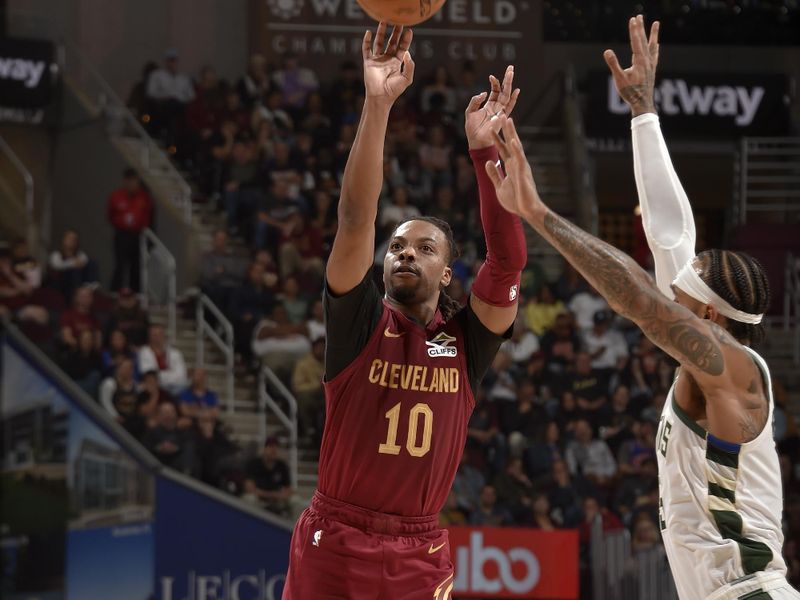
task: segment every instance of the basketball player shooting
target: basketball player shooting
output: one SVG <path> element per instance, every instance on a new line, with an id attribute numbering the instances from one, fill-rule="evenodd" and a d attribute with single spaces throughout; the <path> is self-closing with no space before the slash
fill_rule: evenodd
<path id="1" fill-rule="evenodd" d="M 498 116 L 511 114 L 519 92 L 513 89 L 513 67 L 507 70 L 502 84 L 491 76 L 491 91 L 472 98 L 466 113 L 466 134 L 480 189 L 480 211 L 488 249 L 486 259 L 475 280 L 467 306 L 462 308 L 444 293 L 452 277 L 451 264 L 457 253 L 449 224 L 435 218 L 419 217 L 403 222 L 393 231 L 383 265 L 384 297 L 371 278 L 375 244 L 375 223 L 383 171 L 383 148 L 391 106 L 413 81 L 414 63 L 409 52 L 413 32 L 396 28 L 386 42 L 386 25 L 381 22 L 374 37 L 368 31 L 362 44 L 366 98 L 359 128 L 345 170 L 338 212 L 338 230 L 326 269 L 324 299 L 327 339 L 325 362 L 326 421 L 319 463 L 319 484 L 309 509 L 302 514 L 293 532 L 285 599 L 448 599 L 454 584 L 447 532 L 438 528 L 438 514 L 449 492 L 464 448 L 468 421 L 474 406 L 474 392 L 515 320 L 520 278 L 527 256 L 521 221 L 501 208 L 483 164 L 499 160 L 493 137 L 501 122 Z"/>
<path id="2" fill-rule="evenodd" d="M 663 410 L 657 436 L 660 490 L 660 527 L 680 599 L 800 598 L 785 580 L 786 567 L 781 554 L 783 539 L 781 527 L 782 501 L 779 465 L 771 428 L 773 408 L 769 371 L 763 359 L 748 346 L 764 337 L 760 323 L 770 298 L 765 272 L 756 260 L 744 254 L 718 250 L 705 251 L 695 256 L 695 229 L 690 206 L 671 165 L 658 124 L 653 93 L 658 53 L 658 23 L 654 24 L 648 41 L 641 16 L 630 21 L 633 66 L 623 70 L 612 50 L 604 54 L 621 95 L 631 106 L 636 176 L 648 240 L 655 259 L 656 282 L 627 255 L 551 212 L 541 199 L 512 120 L 503 119 L 503 139 L 494 134 L 508 176 L 490 161 L 485 164 L 503 207 L 520 216 L 555 247 L 607 300 L 614 310 L 636 323 L 653 342 L 681 363 Z"/>

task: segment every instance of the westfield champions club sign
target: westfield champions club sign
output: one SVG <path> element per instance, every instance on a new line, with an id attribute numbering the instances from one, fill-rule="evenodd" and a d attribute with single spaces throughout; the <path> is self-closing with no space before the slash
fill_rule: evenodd
<path id="1" fill-rule="evenodd" d="M 347 60 L 360 61 L 362 36 L 367 28 L 376 23 L 363 12 L 355 0 L 251 0 L 251 49 L 274 59 L 287 52 L 297 54 L 303 63 L 314 66 L 317 73 L 335 75 L 340 64 Z M 523 35 L 533 27 L 535 4 L 532 0 L 448 0 L 440 11 L 426 23 L 413 27 L 416 35 L 412 49 L 418 65 L 435 59 L 437 64 L 474 62 L 479 73 L 497 71 L 512 63 L 518 64 L 524 57 L 522 47 Z"/>

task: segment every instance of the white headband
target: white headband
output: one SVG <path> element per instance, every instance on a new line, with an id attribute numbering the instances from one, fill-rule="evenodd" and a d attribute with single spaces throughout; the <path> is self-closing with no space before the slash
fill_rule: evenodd
<path id="1" fill-rule="evenodd" d="M 760 324 L 764 315 L 750 314 L 734 308 L 726 301 L 718 295 L 702 280 L 693 264 L 694 259 L 690 259 L 678 273 L 672 283 L 693 298 L 703 303 L 713 305 L 719 313 L 735 321 L 748 324 Z"/>

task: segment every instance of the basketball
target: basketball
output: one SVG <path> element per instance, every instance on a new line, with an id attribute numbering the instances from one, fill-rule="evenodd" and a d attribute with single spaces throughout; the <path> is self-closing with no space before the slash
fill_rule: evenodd
<path id="1" fill-rule="evenodd" d="M 442 7 L 446 0 L 358 0 L 359 4 L 366 13 L 374 19 L 396 25 L 403 25 L 407 26 L 419 24 L 429 19 Z"/>

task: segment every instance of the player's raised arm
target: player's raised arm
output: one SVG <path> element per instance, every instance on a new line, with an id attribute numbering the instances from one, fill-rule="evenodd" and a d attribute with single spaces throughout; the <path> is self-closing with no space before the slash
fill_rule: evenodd
<path id="1" fill-rule="evenodd" d="M 606 49 L 604 56 L 613 76 L 619 95 L 632 107 L 632 136 L 635 176 L 646 236 L 655 261 L 656 279 L 659 289 L 670 298 L 674 297 L 670 286 L 677 273 L 695 254 L 695 225 L 690 203 L 674 169 L 661 131 L 654 101 L 654 84 L 659 55 L 659 22 L 654 22 L 648 39 L 645 29 L 642 15 L 629 19 L 630 40 L 633 56 L 631 66 L 623 71 L 614 52 Z"/>
<path id="2" fill-rule="evenodd" d="M 470 154 L 475 168 L 480 194 L 480 214 L 487 246 L 487 255 L 472 287 L 470 301 L 471 308 L 485 327 L 495 333 L 503 335 L 513 323 L 517 314 L 520 278 L 527 259 L 527 248 L 520 218 L 502 209 L 484 166 L 487 161 L 497 162 L 499 158 L 493 135 L 500 127 L 500 116 L 510 116 L 521 90 L 513 88 L 514 68 L 510 65 L 506 70 L 502 84 L 495 76 L 490 76 L 491 91 L 474 96 L 466 110 L 465 125 Z"/>
<path id="3" fill-rule="evenodd" d="M 753 370 L 752 362 L 743 347 L 720 327 L 708 320 L 699 318 L 687 308 L 671 300 L 659 291 L 652 279 L 631 257 L 552 212 L 539 197 L 531 171 L 512 120 L 503 119 L 504 141 L 495 133 L 495 140 L 507 172 L 505 176 L 493 162 L 487 162 L 485 167 L 497 191 L 498 200 L 506 210 L 521 216 L 565 257 L 597 290 L 615 311 L 636 323 L 648 337 L 689 371 L 706 395 L 723 390 L 732 391 L 741 386 L 740 377 L 749 377 Z"/>
<path id="4" fill-rule="evenodd" d="M 328 288 L 334 295 L 342 295 L 353 289 L 362 281 L 374 258 L 375 224 L 379 196 L 383 181 L 383 150 L 389 114 L 394 102 L 413 81 L 414 63 L 409 52 L 413 32 L 396 26 L 386 42 L 386 23 L 380 23 L 374 36 L 370 30 L 365 34 L 362 49 L 366 97 L 358 130 L 345 169 L 338 209 L 338 229 L 326 270 Z"/>

